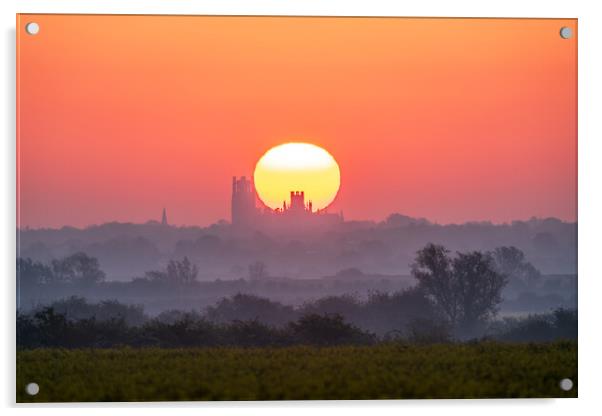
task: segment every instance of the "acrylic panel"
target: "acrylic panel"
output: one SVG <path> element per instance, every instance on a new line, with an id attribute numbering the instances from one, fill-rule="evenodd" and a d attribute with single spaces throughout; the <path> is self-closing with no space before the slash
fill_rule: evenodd
<path id="1" fill-rule="evenodd" d="M 577 396 L 577 19 L 554 19 L 230 16 L 43 15 L 17 15 L 17 402 L 496 398 Z"/>

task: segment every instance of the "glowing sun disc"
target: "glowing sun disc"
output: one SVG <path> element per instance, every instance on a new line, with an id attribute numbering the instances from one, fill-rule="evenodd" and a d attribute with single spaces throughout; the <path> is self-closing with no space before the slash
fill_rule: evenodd
<path id="1" fill-rule="evenodd" d="M 314 210 L 323 209 L 332 203 L 336 196 L 340 186 L 340 172 L 338 164 L 332 155 L 321 147 L 307 143 L 292 142 L 279 145 L 268 150 L 257 162 L 253 176 L 256 192 L 263 203 L 272 209 L 281 208 L 284 202 L 290 204 L 290 191 L 303 191 L 305 195 L 305 203 L 312 202 Z"/>

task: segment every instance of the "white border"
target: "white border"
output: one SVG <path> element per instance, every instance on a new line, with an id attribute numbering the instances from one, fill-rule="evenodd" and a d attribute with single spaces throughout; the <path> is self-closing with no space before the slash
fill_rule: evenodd
<path id="1" fill-rule="evenodd" d="M 219 1 L 201 0 L 156 0 L 134 1 L 116 0 L 94 1 L 68 0 L 45 1 L 23 0 L 18 2 L 20 12 L 40 13 L 44 12 L 57 13 L 106 13 L 129 14 L 218 14 L 259 15 L 263 14 L 274 15 L 313 15 L 384 16 L 395 15 L 399 16 L 486 17 L 492 16 L 511 17 L 575 17 L 579 7 L 574 2 L 553 0 L 541 1 L 507 0 L 503 2 L 453 1 L 445 0 L 423 1 L 401 1 L 373 0 L 369 1 L 339 0 L 263 0 L 259 1 L 241 0 L 223 0 Z"/>
<path id="2" fill-rule="evenodd" d="M 238 414 L 244 409 L 252 415 L 279 414 L 305 415 L 309 412 L 323 414 L 339 411 L 354 415 L 363 415 L 368 411 L 377 411 L 381 414 L 396 414 L 419 411 L 429 414 L 500 415 L 533 412 L 549 415 L 593 414 L 600 409 L 600 355 L 602 351 L 598 306 L 602 290 L 599 256 L 602 208 L 601 186 L 602 174 L 602 108 L 600 104 L 602 95 L 602 60 L 600 55 L 602 35 L 602 15 L 598 1 L 554 0 L 543 1 L 509 0 L 502 1 L 450 0 L 413 1 L 357 0 L 195 0 L 23 0 L 12 4 L 6 1 L 0 2 L 3 30 L 1 79 L 5 92 L 0 101 L 0 125 L 4 130 L 1 155 L 0 182 L 2 234 L 0 260 L 2 264 L 3 300 L 1 309 L 5 320 L 2 326 L 2 375 L 0 390 L 2 404 L 9 407 L 14 401 L 14 348 L 15 206 L 15 102 L 14 37 L 15 13 L 197 14 L 399 16 L 470 17 L 534 17 L 579 18 L 579 298 L 580 313 L 579 352 L 579 400 L 388 401 L 378 402 L 175 403 L 170 405 L 176 412 L 189 414 L 202 412 Z M 117 412 L 160 414 L 165 412 L 165 404 L 120 404 Z M 38 409 L 47 414 L 82 413 L 70 405 L 53 405 Z M 101 414 L 109 405 L 87 405 L 86 414 Z M 27 408 L 25 413 L 33 412 L 35 408 Z"/>

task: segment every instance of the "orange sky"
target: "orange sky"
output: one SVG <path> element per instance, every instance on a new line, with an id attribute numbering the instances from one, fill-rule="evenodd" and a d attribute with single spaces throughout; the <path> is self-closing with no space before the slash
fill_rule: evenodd
<path id="1" fill-rule="evenodd" d="M 559 27 L 570 26 L 576 34 L 576 20 L 236 17 L 21 15 L 17 21 L 19 226 L 82 226 L 115 220 L 137 222 L 159 218 L 164 206 L 172 223 L 204 225 L 228 217 L 232 175 L 251 175 L 257 160 L 268 148 L 287 141 L 305 141 L 324 147 L 336 158 L 341 170 L 341 190 L 331 210 L 343 210 L 347 219 L 382 219 L 394 211 L 443 223 L 485 220 L 500 222 L 537 216 L 576 220 L 577 150 L 576 117 L 577 39 L 564 40 L 559 37 Z M 38 36 L 26 35 L 23 26 L 33 20 L 41 25 Z"/>

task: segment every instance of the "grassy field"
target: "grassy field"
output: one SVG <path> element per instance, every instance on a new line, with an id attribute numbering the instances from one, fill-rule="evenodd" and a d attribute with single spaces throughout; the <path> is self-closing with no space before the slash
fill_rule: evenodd
<path id="1" fill-rule="evenodd" d="M 17 352 L 17 402 L 229 400 L 334 399 L 554 397 L 577 397 L 577 344 L 570 341 L 550 344 L 533 344 L 529 345 L 486 343 L 422 346 L 397 345 L 393 344 L 364 347 L 337 347 L 327 348 L 305 347 L 276 348 L 142 349 L 73 350 L 49 349 L 21 351 Z M 40 385 L 39 395 L 32 397 L 25 394 L 25 385 L 34 381 Z M 572 391 L 564 392 L 559 387 L 559 379 L 570 378 L 576 383 Z"/>

